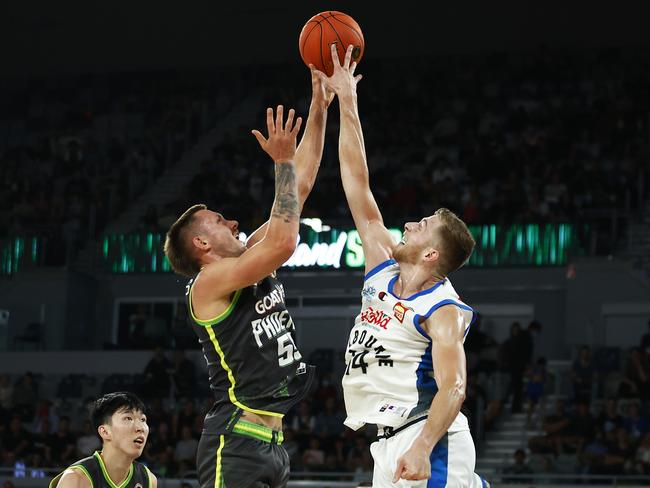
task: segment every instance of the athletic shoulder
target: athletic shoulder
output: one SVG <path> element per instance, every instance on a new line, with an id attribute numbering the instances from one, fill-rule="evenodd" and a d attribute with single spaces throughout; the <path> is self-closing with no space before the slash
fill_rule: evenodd
<path id="1" fill-rule="evenodd" d="M 56 477 L 50 485 L 50 488 L 91 488 L 92 484 L 88 477 L 81 469 L 73 467 L 69 467 L 61 474 L 57 483 Z"/>

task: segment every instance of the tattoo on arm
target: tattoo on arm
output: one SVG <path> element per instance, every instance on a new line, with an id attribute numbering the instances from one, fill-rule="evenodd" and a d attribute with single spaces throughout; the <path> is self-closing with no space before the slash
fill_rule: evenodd
<path id="1" fill-rule="evenodd" d="M 280 163 L 275 165 L 275 199 L 272 211 L 272 217 L 281 218 L 287 223 L 297 220 L 299 216 L 299 207 L 297 195 L 295 169 L 293 164 Z"/>

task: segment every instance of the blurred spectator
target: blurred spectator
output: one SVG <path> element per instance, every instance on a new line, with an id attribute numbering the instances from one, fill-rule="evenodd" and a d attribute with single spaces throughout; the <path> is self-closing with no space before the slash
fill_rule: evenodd
<path id="1" fill-rule="evenodd" d="M 625 377 L 621 383 L 618 393 L 620 397 L 627 398 L 639 397 L 642 401 L 650 400 L 650 356 L 638 348 L 634 347 L 631 351 L 625 367 Z"/>
<path id="2" fill-rule="evenodd" d="M 76 447 L 76 458 L 83 458 L 92 455 L 94 451 L 101 449 L 101 443 L 97 434 L 94 430 L 90 420 L 85 420 L 83 424 L 81 435 L 77 438 Z"/>
<path id="3" fill-rule="evenodd" d="M 13 391 L 14 389 L 8 376 L 6 375 L 0 375 L 0 410 L 3 410 L 7 412 L 11 411 L 13 408 Z"/>
<path id="4" fill-rule="evenodd" d="M 52 463 L 56 466 L 65 466 L 70 464 L 75 461 L 76 449 L 76 438 L 70 430 L 70 419 L 65 416 L 60 418 L 57 431 L 51 435 L 48 444 L 48 450 L 46 454 L 46 458 L 48 462 Z"/>
<path id="5" fill-rule="evenodd" d="M 198 442 L 192 435 L 192 430 L 188 425 L 182 427 L 179 441 L 177 443 L 174 452 L 174 458 L 176 462 L 181 463 L 181 462 L 192 463 L 195 461 Z"/>
<path id="6" fill-rule="evenodd" d="M 541 333 L 542 327 L 541 323 L 535 320 L 534 320 L 529 323 L 528 328 L 522 332 L 523 337 L 524 335 L 526 347 L 527 363 L 529 363 L 539 357 L 538 350 L 539 337 Z"/>
<path id="7" fill-rule="evenodd" d="M 594 384 L 595 374 L 595 370 L 591 354 L 591 349 L 587 346 L 583 346 L 580 350 L 578 358 L 573 363 L 571 370 L 571 378 L 573 386 L 574 398 L 575 402 L 587 402 L 591 401 L 592 389 Z"/>
<path id="8" fill-rule="evenodd" d="M 42 455 L 49 463 L 49 455 L 48 448 L 51 437 L 53 434 L 53 428 L 52 424 L 48 418 L 44 418 L 39 424 L 39 428 L 33 431 L 33 447 L 34 451 Z M 57 426 L 59 421 L 57 419 Z"/>
<path id="9" fill-rule="evenodd" d="M 510 337 L 501 345 L 501 357 L 505 367 L 509 374 L 510 379 L 507 396 L 512 395 L 512 413 L 520 413 L 524 410 L 522 408 L 523 398 L 523 375 L 529 359 L 529 341 L 522 332 L 519 322 L 514 322 L 511 327 Z"/>
<path id="10" fill-rule="evenodd" d="M 157 397 L 161 398 L 169 396 L 170 388 L 171 384 L 170 375 L 172 364 L 166 357 L 162 348 L 157 348 L 154 352 L 152 358 L 146 366 L 144 372 L 143 395 L 147 398 L 153 398 Z"/>
<path id="11" fill-rule="evenodd" d="M 618 412 L 618 401 L 615 399 L 607 399 L 605 410 L 600 415 L 597 420 L 598 426 L 607 437 L 607 433 L 613 432 L 618 428 L 623 426 L 623 420 L 621 416 Z"/>
<path id="12" fill-rule="evenodd" d="M 310 437 L 315 428 L 315 418 L 312 414 L 310 405 L 308 401 L 303 400 L 298 406 L 298 410 L 294 415 L 291 427 L 294 431 L 299 441 L 303 444 Z"/>
<path id="13" fill-rule="evenodd" d="M 183 304 L 179 304 L 176 310 L 175 316 L 173 317 L 171 327 L 172 347 L 175 349 L 185 350 L 192 349 L 198 349 L 199 347 L 196 337 L 188 321 L 187 312 L 187 307 Z"/>
<path id="14" fill-rule="evenodd" d="M 565 404 L 563 400 L 557 400 L 554 413 L 546 417 L 543 422 L 542 427 L 545 433 L 543 436 L 537 436 L 529 439 L 529 447 L 531 452 L 540 454 L 551 453 L 555 453 L 559 454 L 564 437 L 569 433 L 570 424 L 570 420 L 565 411 Z"/>
<path id="15" fill-rule="evenodd" d="M 525 389 L 528 407 L 527 408 L 527 422 L 530 426 L 533 413 L 544 393 L 544 386 L 546 382 L 546 358 L 539 358 L 534 366 L 529 368 L 527 377 L 528 377 Z"/>
<path id="16" fill-rule="evenodd" d="M 325 463 L 325 452 L 322 450 L 319 438 L 314 436 L 309 439 L 309 446 L 304 452 L 302 458 L 302 462 L 305 469 L 315 471 L 319 470 Z"/>
<path id="17" fill-rule="evenodd" d="M 13 402 L 16 409 L 26 421 L 31 421 L 34 417 L 36 407 L 39 399 L 38 392 L 38 388 L 33 375 L 29 372 L 23 375 L 14 388 L 13 397 Z"/>
<path id="18" fill-rule="evenodd" d="M 645 333 L 642 337 L 640 343 L 640 347 L 641 351 L 645 352 L 645 354 L 650 354 L 650 320 L 648 320 L 647 324 L 648 332 Z"/>
<path id="19" fill-rule="evenodd" d="M 636 453 L 635 460 L 635 469 L 636 473 L 646 475 L 650 474 L 650 432 L 645 434 L 641 441 Z"/>
<path id="20" fill-rule="evenodd" d="M 32 438 L 28 431 L 23 428 L 20 416 L 14 415 L 9 424 L 8 428 L 0 437 L 0 444 L 3 448 L 3 456 L 6 467 L 6 462 L 12 460 L 14 461 L 26 455 L 30 450 L 32 446 Z"/>
<path id="21" fill-rule="evenodd" d="M 502 472 L 505 474 L 510 474 L 519 475 L 532 474 L 533 470 L 527 464 L 525 451 L 521 449 L 517 449 L 513 455 L 514 463 L 510 464 L 503 468 Z M 531 479 L 525 478 L 514 478 L 503 477 L 503 483 L 531 483 Z"/>
<path id="22" fill-rule="evenodd" d="M 497 364 L 496 355 L 487 354 L 489 350 L 496 348 L 496 341 L 482 330 L 482 316 L 477 313 L 475 322 L 471 326 L 464 344 L 467 355 L 467 368 L 468 374 L 476 372 L 490 373 L 496 369 Z"/>
<path id="23" fill-rule="evenodd" d="M 190 400 L 186 400 L 183 406 L 183 409 L 174 413 L 172 421 L 172 435 L 175 437 L 179 437 L 184 427 L 189 427 L 191 430 L 194 426 L 197 415 L 195 408 L 194 402 Z"/>
<path id="24" fill-rule="evenodd" d="M 596 429 L 596 422 L 594 418 L 591 414 L 589 404 L 583 401 L 578 403 L 576 413 L 571 419 L 567 437 L 564 445 L 568 446 L 575 452 L 579 454 L 581 453 L 585 445 L 593 439 Z"/>
<path id="25" fill-rule="evenodd" d="M 346 416 L 340 409 L 340 405 L 335 398 L 331 397 L 325 401 L 325 409 L 316 418 L 314 432 L 322 437 L 336 437 L 342 433 L 344 428 L 343 423 Z"/>
<path id="26" fill-rule="evenodd" d="M 650 431 L 650 423 L 648 418 L 641 416 L 640 406 L 637 402 L 633 402 L 628 405 L 626 416 L 623 419 L 623 425 L 626 430 L 632 437 L 636 441 L 637 441 L 644 437 L 646 433 Z"/>
<path id="27" fill-rule="evenodd" d="M 187 398 L 191 397 L 195 386 L 195 364 L 187 358 L 182 350 L 174 350 L 172 376 L 174 383 L 177 398 Z"/>

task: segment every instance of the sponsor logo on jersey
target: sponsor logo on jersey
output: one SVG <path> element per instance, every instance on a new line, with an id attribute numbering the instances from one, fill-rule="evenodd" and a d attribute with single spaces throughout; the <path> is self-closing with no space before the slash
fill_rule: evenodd
<path id="1" fill-rule="evenodd" d="M 367 286 L 369 287 L 364 287 L 362 290 L 362 296 L 363 300 L 367 301 L 371 300 L 374 296 L 376 292 L 375 288 L 371 286 Z"/>
<path id="2" fill-rule="evenodd" d="M 260 319 L 253 320 L 251 324 L 254 336 L 257 343 L 258 347 L 262 348 L 262 342 L 261 337 L 265 334 L 269 340 L 279 335 L 284 331 L 294 329 L 294 324 L 287 310 L 274 312 Z"/>
<path id="3" fill-rule="evenodd" d="M 369 324 L 374 324 L 386 329 L 391 319 L 391 317 L 387 315 L 382 311 L 378 310 L 375 310 L 371 307 L 369 307 L 360 314 L 361 321 L 365 322 Z"/>
<path id="4" fill-rule="evenodd" d="M 399 416 L 402 417 L 407 413 L 407 409 L 408 408 L 395 405 L 388 404 L 384 404 L 379 410 L 380 413 L 386 412 L 394 414 Z"/>
<path id="5" fill-rule="evenodd" d="M 378 295 L 379 300 L 384 302 L 387 295 L 387 293 L 383 291 L 381 291 Z"/>
<path id="6" fill-rule="evenodd" d="M 285 296 L 283 286 L 280 284 L 276 284 L 275 289 L 256 302 L 255 307 L 256 312 L 261 315 L 275 307 L 277 304 L 284 303 L 284 298 Z"/>
<path id="7" fill-rule="evenodd" d="M 402 324 L 405 317 L 406 312 L 409 310 L 413 311 L 413 308 L 404 306 L 401 302 L 397 302 L 393 308 L 393 313 L 395 318 Z"/>

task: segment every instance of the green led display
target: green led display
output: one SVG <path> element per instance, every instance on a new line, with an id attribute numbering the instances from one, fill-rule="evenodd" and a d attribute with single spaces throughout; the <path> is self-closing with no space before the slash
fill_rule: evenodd
<path id="1" fill-rule="evenodd" d="M 24 267 L 41 264 L 43 258 L 44 238 L 34 237 L 11 237 L 0 239 L 0 275 L 10 275 L 17 272 Z"/>
<path id="2" fill-rule="evenodd" d="M 516 224 L 510 225 L 486 224 L 469 226 L 477 245 L 468 263 L 470 267 L 545 266 L 565 266 L 570 253 L 574 255 L 582 255 L 574 225 L 568 224 Z M 290 269 L 358 269 L 364 266 L 364 256 L 359 235 L 356 230 L 328 228 L 318 232 L 307 226 L 301 226 L 301 239 L 295 254 L 286 265 Z M 115 273 L 148 273 L 171 272 L 171 267 L 163 252 L 164 234 L 159 233 L 123 234 L 104 236 L 102 244 L 102 260 L 106 268 Z M 397 241 L 401 238 L 401 230 L 389 229 Z"/>

